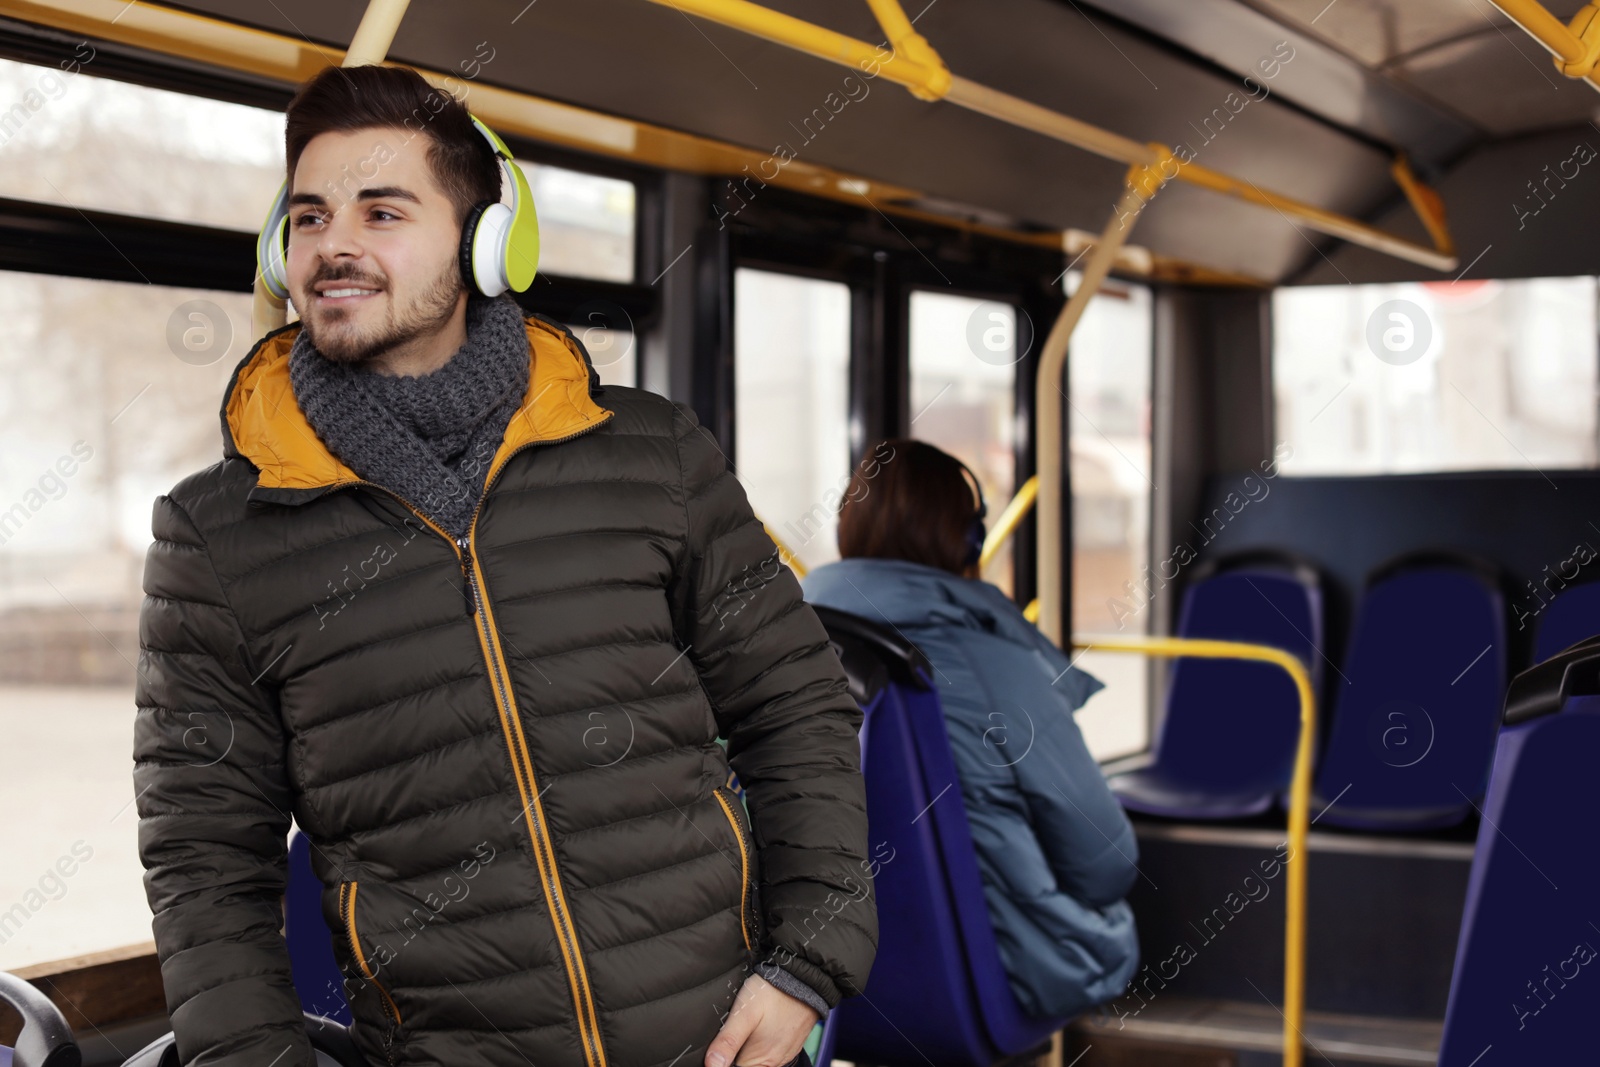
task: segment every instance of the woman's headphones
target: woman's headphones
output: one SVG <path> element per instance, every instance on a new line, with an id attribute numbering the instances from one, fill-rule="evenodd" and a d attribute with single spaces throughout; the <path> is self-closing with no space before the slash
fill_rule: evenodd
<path id="1" fill-rule="evenodd" d="M 510 289 L 519 293 L 528 289 L 535 277 L 540 251 L 540 236 L 535 206 L 526 177 L 503 141 L 475 116 L 469 116 L 474 126 L 489 143 L 510 186 L 512 199 L 509 207 L 498 200 L 478 202 L 464 220 L 459 259 L 463 281 L 476 292 L 492 298 Z M 258 237 L 257 256 L 258 271 L 268 292 L 279 299 L 287 299 L 288 181 L 281 186 Z"/>
<path id="2" fill-rule="evenodd" d="M 975 496 L 975 514 L 967 530 L 966 538 L 967 546 L 967 554 L 963 562 L 964 567 L 975 565 L 979 562 L 987 534 L 985 522 L 987 507 L 980 481 L 972 470 L 958 458 L 952 456 L 965 474 L 970 477 Z"/>

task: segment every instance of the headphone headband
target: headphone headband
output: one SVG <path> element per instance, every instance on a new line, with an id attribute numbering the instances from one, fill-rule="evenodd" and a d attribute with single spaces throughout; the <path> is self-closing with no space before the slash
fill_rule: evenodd
<path id="1" fill-rule="evenodd" d="M 986 517 L 987 509 L 986 500 L 982 488 L 981 482 L 971 468 L 958 458 L 953 456 L 952 457 L 971 481 L 971 486 L 975 495 L 976 518 L 981 521 Z"/>
<path id="2" fill-rule="evenodd" d="M 464 282 L 481 295 L 496 296 L 509 289 L 518 292 L 527 291 L 535 277 L 540 253 L 540 238 L 536 211 L 528 179 L 501 138 L 469 111 L 472 126 L 487 140 L 510 189 L 511 205 L 492 199 L 475 204 L 464 222 L 459 257 Z M 257 270 L 266 289 L 279 300 L 289 298 L 287 263 L 289 182 L 282 183 L 259 233 L 257 245 Z"/>
<path id="3" fill-rule="evenodd" d="M 969 479 L 975 495 L 975 513 L 967 530 L 967 552 L 963 566 L 973 566 L 980 561 L 983 547 L 987 536 L 985 522 L 987 507 L 981 483 L 974 471 L 957 457 L 951 456 Z"/>

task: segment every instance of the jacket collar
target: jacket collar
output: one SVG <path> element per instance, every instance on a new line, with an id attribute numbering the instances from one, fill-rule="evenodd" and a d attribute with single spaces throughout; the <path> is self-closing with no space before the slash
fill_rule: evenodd
<path id="1" fill-rule="evenodd" d="M 258 469 L 258 481 L 247 499 L 292 505 L 309 501 L 337 486 L 363 480 L 324 445 L 296 403 L 289 377 L 289 352 L 301 324 L 296 322 L 271 332 L 261 339 L 237 366 L 225 394 L 221 415 L 225 457 L 246 459 Z M 530 352 L 529 384 L 520 408 L 512 419 L 490 466 L 490 477 L 512 452 L 526 444 L 565 440 L 610 419 L 614 414 L 592 398 L 603 389 L 586 352 L 564 327 L 535 314 L 525 320 Z"/>

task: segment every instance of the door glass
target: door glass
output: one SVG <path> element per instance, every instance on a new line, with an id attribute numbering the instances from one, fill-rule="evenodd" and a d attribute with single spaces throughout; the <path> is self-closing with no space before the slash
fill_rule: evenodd
<path id="1" fill-rule="evenodd" d="M 1108 281 L 1092 300 L 1074 332 L 1069 349 L 1069 407 L 1067 412 L 1072 488 L 1073 581 L 1072 632 L 1083 635 L 1143 635 L 1149 633 L 1149 595 L 1146 591 L 1151 499 L 1151 433 L 1152 303 L 1149 289 Z M 1107 684 L 1076 717 L 1091 752 L 1101 760 L 1142 750 L 1148 745 L 1147 662 L 1143 656 L 1089 650 L 1081 654 L 1077 664 Z"/>
<path id="2" fill-rule="evenodd" d="M 945 293 L 913 291 L 910 304 L 910 435 L 958 457 L 978 476 L 988 505 L 988 523 L 992 525 L 1014 493 L 1015 366 L 1025 352 L 1018 352 L 1017 310 L 1010 304 Z M 1013 595 L 1012 549 L 1009 540 L 983 571 L 984 579 Z"/>
<path id="3" fill-rule="evenodd" d="M 848 420 L 850 332 L 850 292 L 845 284 L 741 267 L 735 272 L 735 469 L 755 511 L 774 536 L 808 568 L 837 559 L 837 511 L 849 482 L 850 468 Z"/>

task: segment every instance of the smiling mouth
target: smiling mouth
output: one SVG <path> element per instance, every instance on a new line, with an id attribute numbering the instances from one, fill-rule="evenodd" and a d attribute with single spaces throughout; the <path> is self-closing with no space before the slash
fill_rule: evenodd
<path id="1" fill-rule="evenodd" d="M 381 290 L 350 287 L 344 288 L 332 288 L 318 292 L 316 296 L 319 301 L 341 303 L 349 301 L 355 301 L 376 295 Z"/>

